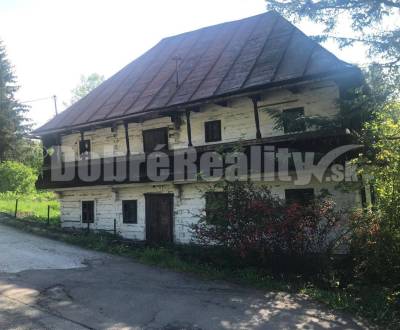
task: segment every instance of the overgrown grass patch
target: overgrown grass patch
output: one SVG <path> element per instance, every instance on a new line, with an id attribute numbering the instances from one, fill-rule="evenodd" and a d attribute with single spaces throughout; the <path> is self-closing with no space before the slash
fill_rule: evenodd
<path id="1" fill-rule="evenodd" d="M 360 316 L 370 321 L 371 323 L 379 325 L 387 329 L 398 329 L 400 324 L 400 288 L 386 288 L 382 286 L 364 283 L 358 285 L 351 285 L 346 288 L 337 289 L 333 288 L 329 290 L 316 287 L 309 285 L 304 287 L 300 291 L 317 300 L 336 310 L 340 310 L 348 312 L 354 315 Z"/>
<path id="2" fill-rule="evenodd" d="M 239 261 L 235 264 L 233 259 L 223 251 L 213 248 L 201 248 L 190 245 L 145 246 L 141 243 L 134 243 L 126 241 L 107 232 L 87 232 L 83 230 L 70 231 L 54 226 L 49 227 L 42 223 L 18 221 L 9 217 L 1 221 L 32 233 L 55 239 L 86 248 L 130 258 L 144 264 L 161 267 L 175 271 L 194 274 L 204 279 L 219 280 L 224 280 L 268 291 L 284 291 L 294 293 L 303 293 L 335 310 L 347 312 L 365 319 L 386 329 L 397 329 L 400 322 L 400 288 L 386 288 L 381 286 L 362 283 L 351 283 L 344 288 L 338 287 L 321 287 L 318 283 L 314 283 L 299 277 L 287 276 L 283 274 L 278 276 L 265 269 L 245 266 Z"/>
<path id="3" fill-rule="evenodd" d="M 50 207 L 50 223 L 55 225 L 59 223 L 60 219 L 60 206 L 59 202 L 52 193 L 43 192 L 29 195 L 18 195 L 14 193 L 0 193 L 0 212 L 2 212 L 14 216 L 16 204 L 16 200 L 18 200 L 17 214 L 17 218 L 22 221 L 26 220 L 28 221 L 47 222 L 48 214 L 48 207 Z"/>

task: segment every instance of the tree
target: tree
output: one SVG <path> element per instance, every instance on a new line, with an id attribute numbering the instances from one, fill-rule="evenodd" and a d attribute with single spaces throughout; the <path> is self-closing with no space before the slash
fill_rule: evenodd
<path id="1" fill-rule="evenodd" d="M 400 102 L 393 102 L 382 104 L 380 110 L 371 122 L 366 123 L 362 138 L 363 142 L 365 146 L 364 151 L 357 160 L 360 168 L 363 175 L 367 176 L 373 184 L 378 198 L 377 202 L 380 211 L 384 214 L 385 224 L 392 230 L 397 230 L 400 232 L 400 132 Z"/>
<path id="2" fill-rule="evenodd" d="M 372 208 L 355 213 L 350 219 L 353 229 L 350 246 L 353 259 L 356 266 L 356 275 L 377 282 L 377 281 L 398 286 L 400 275 L 400 175 L 400 102 L 392 101 L 382 104 L 374 119 L 366 124 L 361 138 L 365 148 L 356 161 L 360 170 L 360 174 L 367 178 L 376 195 L 376 201 Z"/>
<path id="3" fill-rule="evenodd" d="M 322 23 L 325 27 L 322 35 L 317 36 L 318 41 L 323 41 L 329 38 L 333 38 L 343 47 L 351 45 L 358 42 L 367 46 L 369 50 L 369 55 L 379 61 L 381 65 L 398 73 L 400 68 L 400 30 L 398 20 L 400 13 L 400 2 L 397 0 L 376 0 L 372 1 L 356 0 L 267 0 L 267 5 L 268 9 L 274 10 L 288 17 L 296 19 L 306 18 L 318 23 Z M 354 35 L 339 35 L 341 31 L 337 28 L 342 26 L 348 16 L 350 20 Z"/>
<path id="4" fill-rule="evenodd" d="M 16 146 L 14 154 L 10 159 L 17 161 L 33 169 L 37 174 L 41 172 L 42 167 L 43 163 L 43 149 L 42 144 L 40 141 L 27 138 L 22 138 Z"/>
<path id="5" fill-rule="evenodd" d="M 386 75 L 382 66 L 375 63 L 369 66 L 366 70 L 363 70 L 363 82 L 357 85 L 342 90 L 341 98 L 337 100 L 339 107 L 339 111 L 334 117 L 327 117 L 322 115 L 306 116 L 300 116 L 294 120 L 305 123 L 302 126 L 306 128 L 312 128 L 321 130 L 326 129 L 335 129 L 340 128 L 345 129 L 349 129 L 358 136 L 365 129 L 364 124 L 370 122 L 382 110 L 382 105 L 396 98 L 398 85 Z M 275 128 L 282 129 L 286 119 L 284 113 L 278 109 L 268 108 L 265 111 L 271 116 L 275 123 Z"/>
<path id="6" fill-rule="evenodd" d="M 12 66 L 8 60 L 6 50 L 1 40 L 0 42 L 0 162 L 1 162 L 15 154 L 16 147 L 23 137 L 29 128 L 25 114 L 28 109 L 28 107 L 17 101 L 15 95 L 19 88 L 19 87 L 16 83 L 17 80 Z"/>
<path id="7" fill-rule="evenodd" d="M 20 194 L 27 194 L 31 193 L 35 191 L 35 183 L 37 176 L 33 169 L 18 162 L 12 161 L 6 161 L 0 164 L 0 193 L 7 192 L 14 192 Z"/>
<path id="8" fill-rule="evenodd" d="M 69 106 L 70 105 L 76 102 L 85 96 L 94 89 L 98 86 L 105 80 L 104 76 L 97 73 L 93 73 L 87 76 L 83 75 L 81 75 L 80 79 L 80 83 L 73 89 L 71 91 L 72 96 L 70 102 Z"/>

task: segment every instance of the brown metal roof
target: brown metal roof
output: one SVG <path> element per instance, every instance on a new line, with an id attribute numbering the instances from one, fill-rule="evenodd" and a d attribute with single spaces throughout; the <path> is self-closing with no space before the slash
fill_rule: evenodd
<path id="1" fill-rule="evenodd" d="M 304 34 L 297 28 L 274 11 L 255 16 L 204 28 L 163 39 L 155 46 L 107 80 L 81 100 L 77 102 L 34 132 L 39 135 L 53 130 L 70 129 L 77 126 L 90 125 L 100 121 L 124 118 L 157 109 L 171 108 L 204 100 L 242 92 L 247 90 L 290 81 L 307 79 L 311 77 L 331 74 L 352 68 L 352 66 L 340 60 Z M 179 86 L 176 77 L 176 57 L 180 57 L 178 70 Z"/>

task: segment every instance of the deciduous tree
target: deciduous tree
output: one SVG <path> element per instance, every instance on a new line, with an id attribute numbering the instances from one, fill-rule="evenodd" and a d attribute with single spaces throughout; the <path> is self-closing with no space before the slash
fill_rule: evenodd
<path id="1" fill-rule="evenodd" d="M 85 75 L 81 75 L 80 79 L 80 83 L 73 89 L 71 91 L 72 96 L 70 102 L 69 106 L 70 105 L 76 102 L 85 96 L 94 89 L 101 84 L 104 80 L 104 76 L 97 73 L 93 73 L 87 76 Z"/>

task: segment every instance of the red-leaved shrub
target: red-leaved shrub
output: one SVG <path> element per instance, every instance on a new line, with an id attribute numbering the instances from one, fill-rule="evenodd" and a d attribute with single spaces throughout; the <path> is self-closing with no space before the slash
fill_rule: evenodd
<path id="1" fill-rule="evenodd" d="M 222 246 L 231 250 L 244 258 L 251 255 L 263 258 L 273 255 L 279 255 L 300 256 L 330 252 L 344 232 L 344 226 L 339 225 L 343 219 L 343 213 L 336 210 L 333 202 L 326 199 L 315 199 L 305 206 L 298 203 L 287 203 L 283 200 L 271 194 L 270 190 L 264 186 L 256 186 L 252 183 L 236 182 L 224 182 L 218 193 L 212 192 L 207 195 L 207 206 L 199 216 L 199 221 L 193 228 L 197 242 L 201 244 L 209 244 Z"/>

